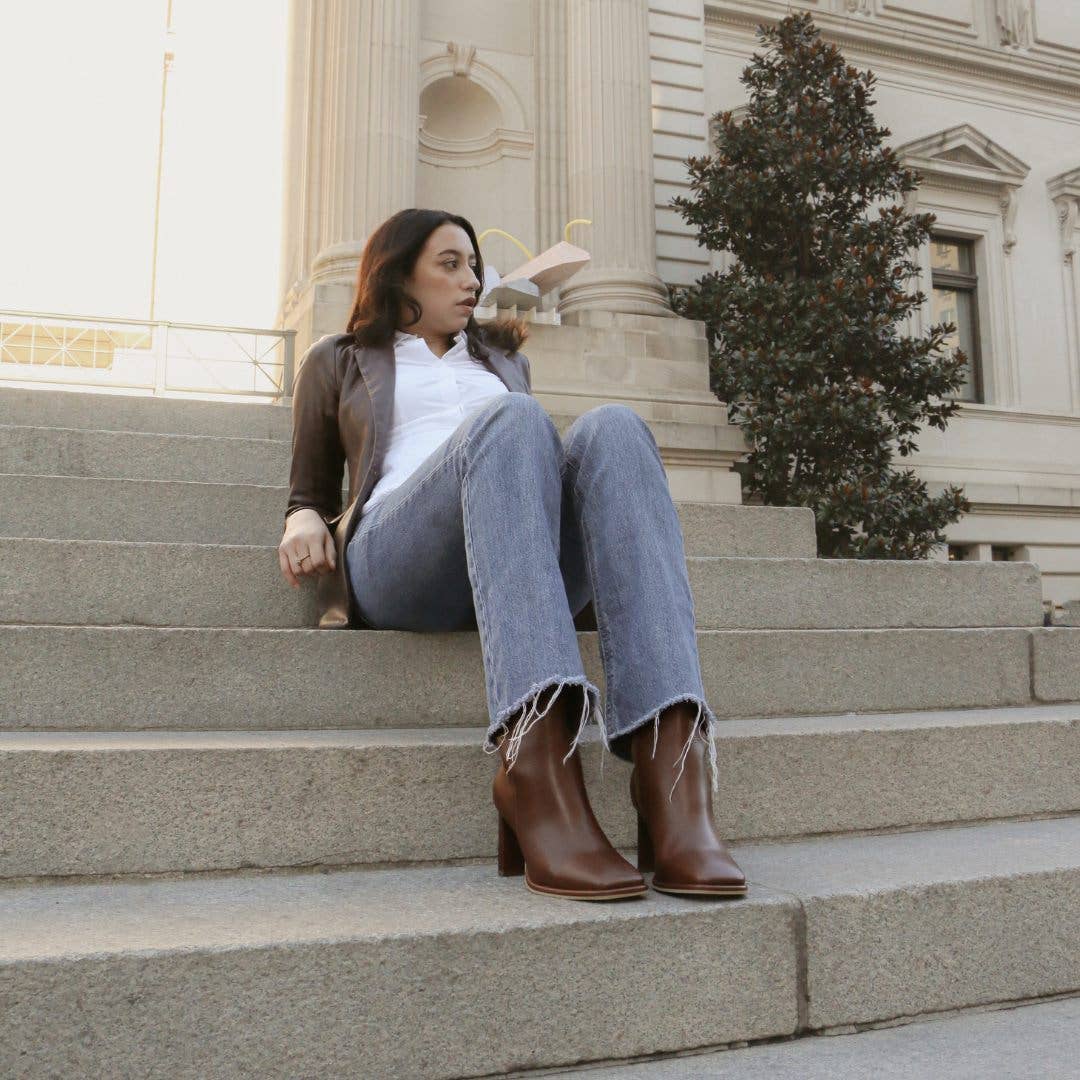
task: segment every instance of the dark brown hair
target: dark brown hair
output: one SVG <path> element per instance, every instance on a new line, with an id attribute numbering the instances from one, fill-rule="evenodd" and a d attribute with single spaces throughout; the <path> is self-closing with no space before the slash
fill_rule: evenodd
<path id="1" fill-rule="evenodd" d="M 465 217 L 441 210 L 410 208 L 395 213 L 375 229 L 366 242 L 358 268 L 355 296 L 345 332 L 353 335 L 357 344 L 364 346 L 383 345 L 393 340 L 402 303 L 412 309 L 418 318 L 422 315 L 421 305 L 405 291 L 404 283 L 433 230 L 447 222 L 459 225 L 469 236 L 477 264 L 475 270 L 481 285 L 476 291 L 478 301 L 483 291 L 484 267 L 475 232 L 470 222 Z M 469 355 L 487 366 L 489 344 L 513 354 L 529 336 L 525 319 L 509 317 L 483 324 L 470 315 L 465 330 Z"/>

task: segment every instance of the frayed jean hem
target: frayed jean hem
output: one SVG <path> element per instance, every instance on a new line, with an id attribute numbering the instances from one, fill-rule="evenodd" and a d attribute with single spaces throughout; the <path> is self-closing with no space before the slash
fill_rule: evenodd
<path id="1" fill-rule="evenodd" d="M 565 677 L 553 677 L 535 684 L 512 704 L 502 709 L 490 725 L 482 748 L 486 754 L 496 754 L 502 741 L 507 741 L 506 766 L 508 773 L 516 760 L 522 739 L 536 722 L 546 715 L 565 686 L 578 685 L 584 687 L 582 712 L 577 724 L 577 729 L 569 750 L 563 760 L 564 764 L 578 747 L 586 726 L 591 720 L 597 724 L 604 746 L 608 748 L 608 739 L 601 708 L 599 690 L 585 675 Z M 540 693 L 555 684 L 559 687 L 541 712 L 536 711 Z M 513 723 L 508 741 L 498 739 L 500 733 L 504 734 Z M 531 704 L 518 721 L 518 715 L 531 698 Z"/>
<path id="2" fill-rule="evenodd" d="M 669 801 L 684 770 L 686 758 L 695 736 L 700 736 L 706 744 L 710 786 L 713 793 L 718 793 L 718 771 L 715 742 L 718 720 L 703 697 L 692 694 L 681 694 L 673 697 L 663 703 L 652 712 L 611 737 L 610 741 L 622 738 L 651 721 L 654 725 L 653 750 L 651 756 L 655 757 L 659 728 L 660 714 L 672 705 L 686 701 L 697 705 L 697 711 L 691 732 L 677 760 L 678 772 L 669 794 Z M 609 739 L 604 742 L 610 748 Z"/>

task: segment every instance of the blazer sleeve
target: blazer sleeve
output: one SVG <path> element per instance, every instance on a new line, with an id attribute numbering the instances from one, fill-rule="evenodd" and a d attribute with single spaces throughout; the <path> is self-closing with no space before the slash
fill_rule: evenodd
<path id="1" fill-rule="evenodd" d="M 314 508 L 326 522 L 340 515 L 341 492 L 345 455 L 341 442 L 338 421 L 339 395 L 336 379 L 332 341 L 319 341 L 309 347 L 295 377 L 292 400 L 292 448 L 288 500 L 285 517 L 302 508 Z"/>

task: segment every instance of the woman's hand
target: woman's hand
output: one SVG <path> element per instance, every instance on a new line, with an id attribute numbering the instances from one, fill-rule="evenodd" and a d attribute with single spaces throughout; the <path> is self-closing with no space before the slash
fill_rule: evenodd
<path id="1" fill-rule="evenodd" d="M 284 576 L 292 587 L 300 587 L 300 578 L 315 574 L 333 573 L 336 568 L 336 552 L 333 536 L 319 513 L 311 508 L 303 508 L 288 516 L 284 533 L 278 549 L 280 567 Z"/>

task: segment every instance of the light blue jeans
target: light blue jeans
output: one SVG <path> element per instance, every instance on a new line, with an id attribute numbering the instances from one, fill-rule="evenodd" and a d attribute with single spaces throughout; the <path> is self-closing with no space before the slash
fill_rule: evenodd
<path id="1" fill-rule="evenodd" d="M 372 628 L 417 631 L 479 630 L 489 716 L 483 751 L 497 753 L 497 738 L 520 714 L 506 747 L 511 768 L 523 736 L 568 686 L 582 712 L 568 756 L 576 749 L 589 719 L 596 721 L 604 748 L 631 762 L 628 734 L 652 720 L 654 755 L 661 711 L 683 700 L 697 706 L 694 726 L 679 759 L 678 780 L 695 735 L 706 741 L 712 790 L 716 792 L 715 715 L 705 701 L 682 531 L 656 441 L 644 420 L 625 404 L 605 403 L 576 418 L 563 437 L 539 401 L 529 393 L 509 392 L 478 407 L 408 477 L 363 515 L 346 550 L 347 574 L 361 618 Z M 605 680 L 606 715 L 601 711 L 599 690 L 585 675 L 573 620 L 592 598 Z M 537 711 L 539 693 L 558 685 L 542 713 Z"/>

